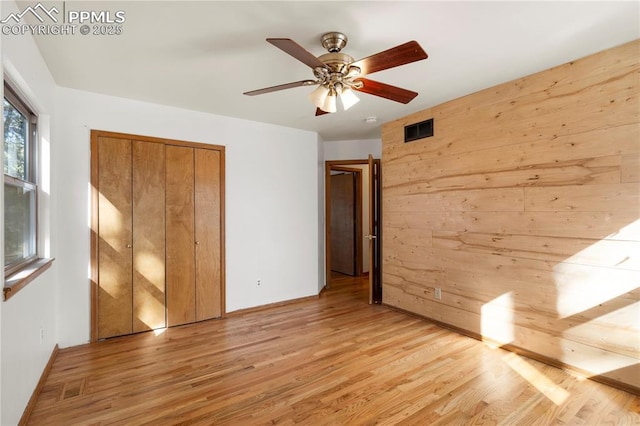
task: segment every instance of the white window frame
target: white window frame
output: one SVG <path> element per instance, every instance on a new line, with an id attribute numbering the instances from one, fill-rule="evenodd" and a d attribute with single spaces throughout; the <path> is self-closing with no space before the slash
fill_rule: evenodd
<path id="1" fill-rule="evenodd" d="M 27 172 L 24 180 L 10 175 L 4 175 L 4 184 L 25 189 L 34 192 L 34 209 L 32 223 L 32 238 L 34 249 L 32 254 L 8 265 L 4 266 L 5 279 L 3 292 L 5 301 L 51 266 L 53 259 L 39 257 L 40 252 L 39 227 L 40 208 L 39 203 L 39 188 L 38 137 L 37 133 L 38 125 L 38 116 L 20 93 L 11 83 L 4 79 L 4 98 L 27 118 L 29 123 L 26 161 Z"/>

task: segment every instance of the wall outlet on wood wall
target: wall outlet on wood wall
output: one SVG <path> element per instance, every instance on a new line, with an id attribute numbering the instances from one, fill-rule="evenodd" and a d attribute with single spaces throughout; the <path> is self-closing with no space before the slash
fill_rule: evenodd
<path id="1" fill-rule="evenodd" d="M 435 288 L 434 295 L 435 299 L 440 300 L 441 300 L 442 297 L 441 290 L 440 288 Z"/>

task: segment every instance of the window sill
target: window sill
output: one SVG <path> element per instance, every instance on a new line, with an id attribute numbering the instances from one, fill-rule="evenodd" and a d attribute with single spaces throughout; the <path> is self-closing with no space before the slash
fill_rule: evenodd
<path id="1" fill-rule="evenodd" d="M 50 267 L 54 260 L 54 258 L 39 258 L 28 264 L 18 271 L 15 272 L 10 275 L 5 277 L 5 282 L 3 291 L 4 295 L 4 301 L 6 301 L 33 280 L 40 275 Z"/>

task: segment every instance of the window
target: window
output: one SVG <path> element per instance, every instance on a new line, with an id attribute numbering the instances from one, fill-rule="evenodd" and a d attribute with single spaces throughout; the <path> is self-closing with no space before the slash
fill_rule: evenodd
<path id="1" fill-rule="evenodd" d="M 49 266 L 50 262 L 38 259 L 37 236 L 37 209 L 38 205 L 37 194 L 37 146 L 36 131 L 37 117 L 29 108 L 5 82 L 3 105 L 4 149 L 4 226 L 5 300 L 11 290 L 17 290 L 40 273 L 41 266 Z"/>

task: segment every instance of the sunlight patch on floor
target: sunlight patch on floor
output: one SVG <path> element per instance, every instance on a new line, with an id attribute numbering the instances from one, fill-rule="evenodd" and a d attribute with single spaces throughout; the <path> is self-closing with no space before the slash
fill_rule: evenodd
<path id="1" fill-rule="evenodd" d="M 540 392 L 557 406 L 561 405 L 570 397 L 570 393 L 556 384 L 521 357 L 514 353 L 507 353 L 502 358 L 512 369 L 536 388 Z"/>

